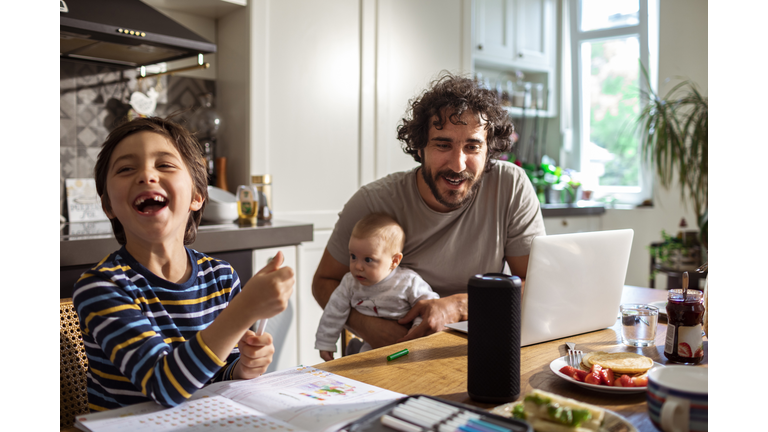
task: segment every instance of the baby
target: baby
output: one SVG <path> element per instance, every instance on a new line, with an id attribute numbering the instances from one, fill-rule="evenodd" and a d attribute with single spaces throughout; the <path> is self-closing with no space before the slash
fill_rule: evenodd
<path id="1" fill-rule="evenodd" d="M 363 218 L 354 226 L 349 243 L 350 272 L 344 275 L 339 286 L 334 291 L 325 308 L 317 330 L 315 347 L 326 362 L 332 360 L 336 347 L 336 341 L 339 337 L 352 307 L 362 314 L 396 320 L 403 317 L 417 301 L 440 298 L 419 275 L 412 270 L 398 267 L 403 257 L 402 250 L 405 240 L 404 231 L 394 219 L 388 215 L 373 213 Z M 370 351 L 371 347 L 366 341 L 359 352 Z M 413 328 L 421 323 L 421 318 L 417 317 L 413 323 Z"/>

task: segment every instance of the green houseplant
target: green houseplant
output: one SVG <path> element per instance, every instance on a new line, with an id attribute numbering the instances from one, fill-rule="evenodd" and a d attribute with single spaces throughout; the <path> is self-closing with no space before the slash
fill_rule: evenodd
<path id="1" fill-rule="evenodd" d="M 708 229 L 708 99 L 699 92 L 694 82 L 685 80 L 675 85 L 663 98 L 651 90 L 641 90 L 641 97 L 648 102 L 638 116 L 636 126 L 639 131 L 643 156 L 651 163 L 657 174 L 661 185 L 669 190 L 676 178 L 681 188 L 681 200 L 685 205 L 692 204 L 696 215 L 700 242 L 706 249 Z M 647 72 L 643 69 L 647 81 L 649 82 Z"/>

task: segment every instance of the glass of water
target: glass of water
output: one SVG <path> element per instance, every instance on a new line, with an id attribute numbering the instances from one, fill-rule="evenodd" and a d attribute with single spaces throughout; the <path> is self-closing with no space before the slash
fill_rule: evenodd
<path id="1" fill-rule="evenodd" d="M 624 304 L 620 306 L 622 327 L 622 340 L 625 345 L 637 347 L 655 346 L 655 337 L 658 320 L 658 315 L 659 311 L 657 307 L 644 304 Z"/>

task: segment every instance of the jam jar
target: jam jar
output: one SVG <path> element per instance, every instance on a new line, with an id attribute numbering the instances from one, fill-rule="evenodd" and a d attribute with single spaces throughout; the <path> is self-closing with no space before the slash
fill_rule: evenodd
<path id="1" fill-rule="evenodd" d="M 701 291 L 688 289 L 685 295 L 682 289 L 669 290 L 666 310 L 668 321 L 664 353 L 669 361 L 686 364 L 697 364 L 701 362 L 704 356 L 702 332 L 702 325 L 705 308 L 703 304 L 703 295 Z"/>

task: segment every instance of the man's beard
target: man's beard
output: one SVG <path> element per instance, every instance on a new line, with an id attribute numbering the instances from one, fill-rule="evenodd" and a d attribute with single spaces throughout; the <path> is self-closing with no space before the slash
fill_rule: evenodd
<path id="1" fill-rule="evenodd" d="M 474 174 L 464 171 L 457 173 L 449 169 L 443 170 L 434 175 L 430 172 L 424 164 L 421 168 L 422 177 L 432 193 L 435 199 L 441 204 L 448 208 L 453 210 L 461 207 L 472 199 L 479 189 L 482 178 L 482 174 L 476 178 Z M 449 189 L 445 197 L 438 189 L 436 179 L 444 177 L 454 180 L 464 180 L 471 183 L 463 197 L 459 196 L 462 191 Z"/>

